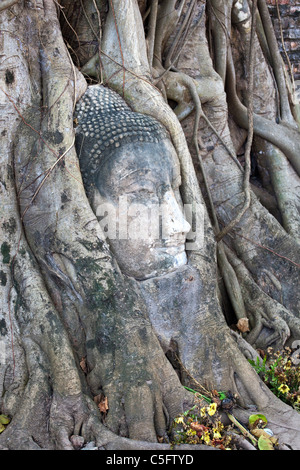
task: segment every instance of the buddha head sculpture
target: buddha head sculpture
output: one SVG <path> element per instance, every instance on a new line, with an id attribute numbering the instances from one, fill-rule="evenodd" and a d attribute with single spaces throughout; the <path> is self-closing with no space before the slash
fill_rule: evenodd
<path id="1" fill-rule="evenodd" d="M 91 204 L 98 217 L 111 249 L 123 273 L 138 280 L 146 279 L 171 272 L 187 263 L 185 244 L 187 234 L 191 227 L 184 217 L 179 187 L 181 183 L 179 161 L 166 129 L 154 118 L 132 111 L 118 94 L 100 85 L 90 87 L 77 105 L 76 114 L 78 124 L 76 130 L 76 148 L 80 163 L 85 188 Z"/>

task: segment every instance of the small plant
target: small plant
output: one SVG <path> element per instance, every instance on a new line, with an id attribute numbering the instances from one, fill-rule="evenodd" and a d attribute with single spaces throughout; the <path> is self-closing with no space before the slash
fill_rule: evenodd
<path id="1" fill-rule="evenodd" d="M 256 361 L 250 360 L 249 361 L 261 378 L 274 394 L 284 402 L 294 407 L 300 413 L 300 365 L 292 359 L 292 350 L 286 346 L 282 351 L 274 352 L 273 348 L 268 348 L 267 353 L 261 361 L 258 357 Z"/>
<path id="2" fill-rule="evenodd" d="M 226 431 L 217 411 L 218 406 L 216 402 L 206 399 L 206 403 L 203 402 L 203 396 L 199 395 L 199 402 L 191 409 L 181 414 L 179 417 L 175 418 L 172 428 L 172 445 L 185 444 L 202 444 L 214 447 L 223 450 L 230 450 L 234 448 L 231 442 L 231 437 L 227 435 Z"/>

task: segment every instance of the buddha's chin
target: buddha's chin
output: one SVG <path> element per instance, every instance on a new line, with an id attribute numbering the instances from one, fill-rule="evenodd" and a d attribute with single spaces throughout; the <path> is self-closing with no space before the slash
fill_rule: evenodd
<path id="1" fill-rule="evenodd" d="M 134 277 L 139 281 L 147 280 L 153 278 L 163 276 L 167 274 L 175 271 L 179 268 L 187 264 L 187 257 L 184 245 L 183 248 L 179 247 L 164 249 L 159 250 L 160 252 L 160 262 L 155 266 L 151 265 L 153 269 L 146 269 L 142 272 L 138 273 L 135 273 Z"/>

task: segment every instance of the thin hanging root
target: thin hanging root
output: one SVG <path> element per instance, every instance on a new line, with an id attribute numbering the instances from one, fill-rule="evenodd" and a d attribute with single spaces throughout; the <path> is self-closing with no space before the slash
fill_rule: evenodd
<path id="1" fill-rule="evenodd" d="M 149 30 L 147 39 L 148 41 L 148 61 L 151 69 L 153 63 L 154 50 L 155 38 L 156 26 L 157 20 L 158 4 L 158 0 L 153 0 L 151 6 L 149 22 Z"/>
<path id="2" fill-rule="evenodd" d="M 281 17 L 280 13 L 278 0 L 276 0 L 276 7 L 278 20 L 279 24 L 280 34 L 282 49 L 284 53 L 287 63 L 289 74 L 292 85 L 293 91 L 295 91 L 295 86 L 294 77 L 291 64 L 285 45 L 285 41 L 284 41 L 282 24 Z"/>
<path id="3" fill-rule="evenodd" d="M 280 149 L 285 155 L 298 176 L 300 176 L 300 161 L 299 157 L 300 151 L 300 138 L 299 131 L 293 127 L 285 123 L 278 124 L 271 120 L 262 116 L 254 112 L 253 117 L 254 134 L 271 143 Z M 226 89 L 228 105 L 230 111 L 236 124 L 240 127 L 247 130 L 249 125 L 246 106 L 241 102 L 236 90 L 236 74 L 231 50 L 229 47 L 227 61 L 227 74 Z"/>
<path id="4" fill-rule="evenodd" d="M 168 53 L 165 62 L 165 68 L 169 69 L 172 65 L 177 59 L 180 53 L 181 47 L 176 55 L 176 59 L 171 60 L 173 56 L 177 46 L 180 40 L 182 39 L 182 43 L 184 44 L 187 32 L 188 32 L 190 24 L 192 20 L 193 16 L 192 14 L 194 10 L 196 4 L 196 0 L 192 0 L 192 1 L 188 7 L 188 9 L 184 20 L 176 35 L 176 36 Z"/>
<path id="5" fill-rule="evenodd" d="M 243 186 L 245 197 L 244 205 L 241 210 L 233 220 L 217 234 L 217 241 L 219 241 L 238 223 L 249 207 L 251 202 L 250 189 L 250 183 L 249 181 L 251 169 L 251 160 L 250 156 L 254 133 L 253 126 L 253 94 L 254 72 L 254 67 L 255 49 L 254 45 L 256 26 L 256 18 L 257 0 L 253 0 L 252 5 L 251 37 L 250 42 L 249 67 L 248 99 L 248 137 L 245 152 L 245 166 Z"/>
<path id="6" fill-rule="evenodd" d="M 222 242 L 218 244 L 217 250 L 218 264 L 230 299 L 235 313 L 238 319 L 247 317 L 240 286 L 235 273 L 227 258 Z M 218 221 L 206 176 L 203 166 L 201 155 L 199 149 L 199 143 L 198 130 L 200 118 L 204 115 L 201 105 L 200 99 L 193 80 L 186 76 L 185 82 L 189 89 L 195 103 L 196 114 L 194 124 L 193 141 L 199 162 L 205 188 L 209 201 L 210 208 L 213 221 L 211 222 L 217 235 L 220 231 Z M 200 139 L 200 146 L 204 147 L 202 142 Z"/>
<path id="7" fill-rule="evenodd" d="M 155 85 L 160 82 L 171 69 L 177 72 L 179 72 L 175 69 L 174 65 L 177 61 L 179 57 L 184 46 L 187 35 L 188 34 L 190 25 L 192 21 L 193 17 L 192 13 L 196 4 L 194 0 L 189 6 L 189 11 L 187 12 L 185 20 L 182 25 L 176 36 L 165 61 L 164 65 L 165 69 L 164 69 L 159 77 L 153 82 Z M 177 44 L 180 40 L 181 38 L 181 44 L 177 51 L 175 57 L 173 57 L 174 52 Z M 163 68 L 162 66 L 159 68 Z"/>
<path id="8" fill-rule="evenodd" d="M 185 119 L 195 108 L 196 116 L 195 120 L 194 133 L 198 133 L 198 125 L 201 118 L 205 121 L 208 126 L 216 136 L 237 166 L 240 170 L 244 170 L 241 165 L 236 156 L 210 121 L 203 111 L 200 98 L 199 97 L 199 93 L 197 89 L 197 82 L 186 74 L 179 72 L 177 72 L 178 77 L 176 77 L 176 81 L 183 84 L 189 91 L 193 101 L 194 106 L 189 109 L 188 113 L 184 114 Z M 198 136 L 200 147 L 204 149 L 204 145 L 202 142 L 200 137 Z"/>
<path id="9" fill-rule="evenodd" d="M 246 339 L 253 347 L 264 325 L 268 328 L 274 330 L 272 336 L 267 338 L 267 343 L 259 346 L 265 348 L 269 346 L 271 341 L 278 341 L 282 348 L 290 336 L 297 338 L 300 333 L 300 320 L 292 315 L 283 305 L 266 294 L 253 279 L 247 268 L 240 259 L 239 260 L 232 250 L 225 246 L 226 255 L 235 272 L 242 292 L 244 296 L 246 307 L 252 319 L 252 328 Z"/>
<path id="10" fill-rule="evenodd" d="M 268 43 L 269 49 L 271 56 L 272 64 L 280 95 L 281 117 L 282 119 L 291 125 L 295 126 L 295 122 L 292 115 L 290 107 L 289 102 L 285 78 L 283 70 L 283 65 L 280 53 L 278 49 L 278 43 L 275 34 L 271 18 L 269 12 L 268 7 L 265 0 L 257 0 L 257 4 L 264 29 L 266 39 Z"/>
<path id="11" fill-rule="evenodd" d="M 0 12 L 6 9 L 11 7 L 19 1 L 17 0 L 2 0 L 0 7 Z"/>
<path id="12" fill-rule="evenodd" d="M 240 285 L 235 272 L 233 268 L 229 262 L 224 248 L 224 245 L 221 241 L 217 246 L 217 255 L 218 265 L 229 297 L 234 311 L 236 316 L 237 320 L 247 318 L 247 314 L 241 290 Z"/>
<path id="13" fill-rule="evenodd" d="M 176 11 L 176 0 L 168 0 L 160 3 L 160 7 L 159 14 L 159 18 L 157 18 L 156 31 L 155 37 L 154 52 L 154 63 L 155 67 L 159 66 L 162 67 L 162 54 L 163 46 L 172 32 L 175 30 L 177 24 L 182 10 L 186 0 L 182 0 Z"/>

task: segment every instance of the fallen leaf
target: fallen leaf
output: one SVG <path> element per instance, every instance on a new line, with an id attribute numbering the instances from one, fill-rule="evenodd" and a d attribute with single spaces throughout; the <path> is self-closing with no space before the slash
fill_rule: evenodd
<path id="1" fill-rule="evenodd" d="M 266 432 L 262 429 L 258 429 L 258 428 L 256 429 L 252 429 L 251 432 L 255 437 L 259 438 L 262 436 L 265 438 L 270 440 L 272 444 L 276 445 L 278 441 L 278 440 L 275 436 L 271 436 Z"/>
<path id="2" fill-rule="evenodd" d="M 220 398 L 216 397 L 214 397 L 213 396 L 212 401 L 217 404 L 218 408 L 219 407 L 221 406 L 221 402 Z"/>
<path id="3" fill-rule="evenodd" d="M 205 432 L 206 431 L 208 431 L 208 428 L 205 426 L 197 422 L 193 422 L 190 424 L 190 428 L 193 430 L 197 432 L 198 436 Z"/>
<path id="4" fill-rule="evenodd" d="M 2 414 L 0 416 L 0 424 L 5 425 L 9 424 L 10 420 L 11 419 L 7 416 Z"/>
<path id="5" fill-rule="evenodd" d="M 261 349 L 259 349 L 258 347 L 257 352 L 260 356 L 263 360 L 265 356 L 265 351 Z"/>
<path id="6" fill-rule="evenodd" d="M 98 407 L 101 413 L 102 411 L 105 415 L 109 408 L 108 405 L 108 398 L 106 397 L 104 397 L 102 401 L 98 404 Z"/>
<path id="7" fill-rule="evenodd" d="M 249 326 L 249 322 L 248 318 L 241 318 L 240 320 L 239 318 L 237 325 L 236 325 L 240 332 L 246 332 L 250 331 Z"/>
<path id="8" fill-rule="evenodd" d="M 86 359 L 87 358 L 83 357 L 80 362 L 80 366 L 84 373 L 87 374 L 88 372 L 86 361 Z"/>
<path id="9" fill-rule="evenodd" d="M 102 394 L 98 394 L 100 395 L 94 396 L 94 401 L 97 405 L 101 413 L 106 414 L 109 408 L 108 403 L 108 398 Z"/>
<path id="10" fill-rule="evenodd" d="M 266 436 L 261 435 L 258 440 L 258 446 L 259 450 L 274 450 L 274 448 L 271 439 L 268 437 L 264 437 Z"/>
<path id="11" fill-rule="evenodd" d="M 267 423 L 267 419 L 264 415 L 260 414 L 254 414 L 249 416 L 249 426 L 250 430 L 257 428 L 261 428 L 265 427 Z"/>
<path id="12" fill-rule="evenodd" d="M 260 436 L 264 436 L 266 438 L 270 439 L 271 436 L 266 433 L 263 429 L 255 428 L 257 429 L 252 429 L 251 432 L 255 437 L 259 438 Z"/>

